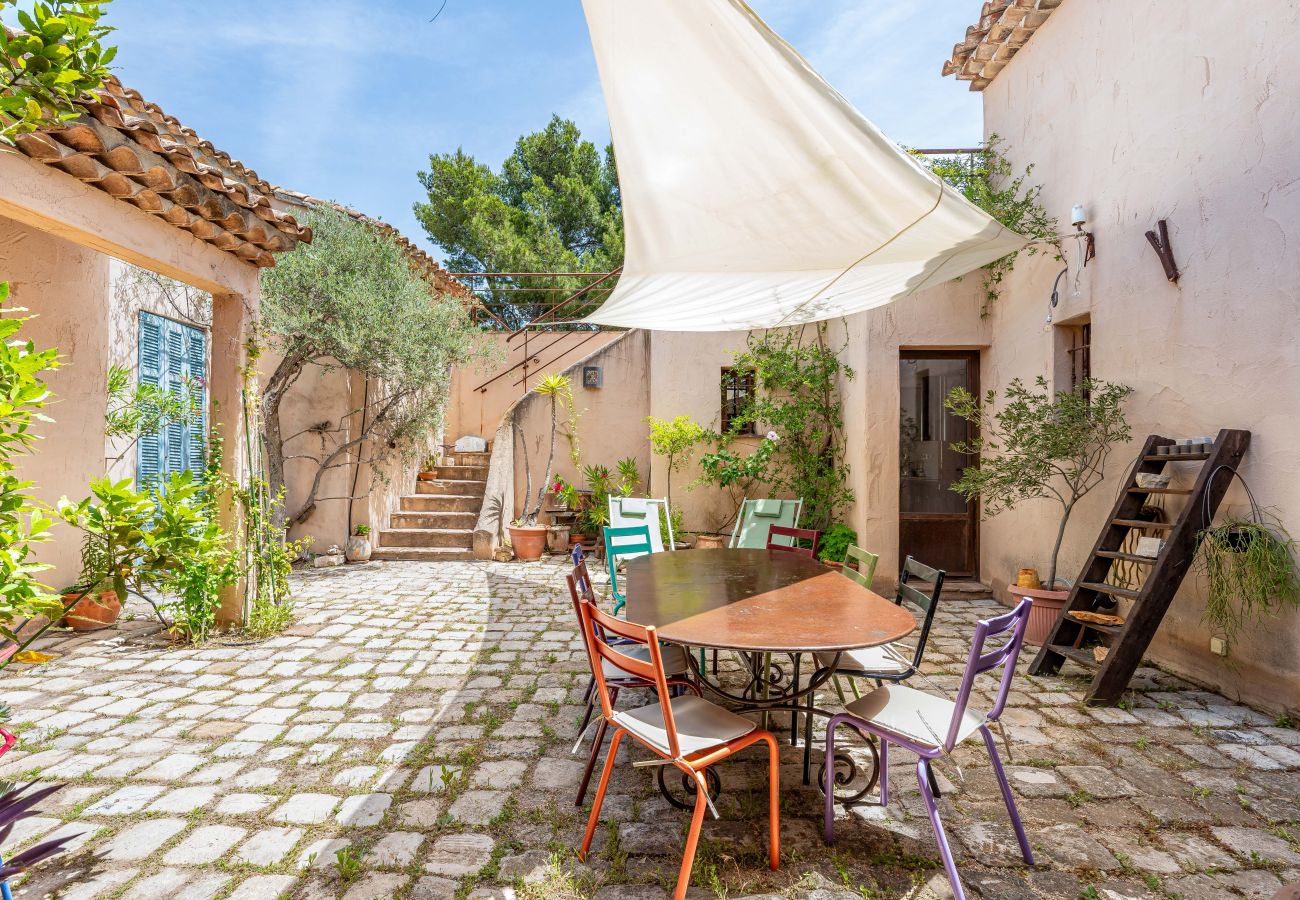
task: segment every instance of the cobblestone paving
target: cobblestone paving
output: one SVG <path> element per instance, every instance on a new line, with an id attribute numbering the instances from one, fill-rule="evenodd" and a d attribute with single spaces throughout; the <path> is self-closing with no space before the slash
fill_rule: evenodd
<path id="1" fill-rule="evenodd" d="M 48 835 L 76 832 L 79 845 L 59 874 L 36 874 L 15 892 L 20 897 L 336 898 L 564 897 L 659 898 L 673 885 L 687 817 L 659 797 L 649 770 L 618 767 L 589 866 L 573 857 L 586 816 L 572 804 L 582 758 L 571 755 L 587 670 L 558 566 L 549 564 L 387 563 L 297 575 L 298 621 L 285 635 L 263 642 L 182 648 L 139 632 L 51 641 L 60 658 L 40 669 L 13 666 L 0 677 L 22 743 L 2 761 L 0 777 L 68 781 L 39 817 L 19 823 L 6 852 Z M 1020 679 L 1004 721 L 1014 755 L 1009 767 L 1039 861 L 1032 871 L 1023 866 L 980 741 L 939 764 L 945 814 L 970 894 L 993 898 L 1269 897 L 1285 882 L 1300 881 L 1300 731 L 1156 671 L 1142 670 L 1140 688 L 1120 709 L 1085 709 L 1078 678 Z M 772 874 L 763 866 L 765 766 L 761 745 L 718 767 L 724 782 L 720 821 L 707 820 L 691 896 L 845 898 L 948 897 L 909 759 L 893 753 L 891 806 L 841 809 L 834 851 L 821 844 L 819 793 L 800 784 L 799 749 L 786 746 L 783 769 L 782 869 Z M 995 611 L 991 603 L 954 600 L 942 606 L 926 667 L 935 689 L 953 689 L 975 619 Z"/>

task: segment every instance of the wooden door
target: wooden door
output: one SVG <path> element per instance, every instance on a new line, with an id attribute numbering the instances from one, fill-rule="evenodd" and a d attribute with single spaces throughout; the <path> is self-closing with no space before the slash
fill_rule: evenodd
<path id="1" fill-rule="evenodd" d="M 901 351 L 900 358 L 900 561 L 909 555 L 926 564 L 946 571 L 950 577 L 975 577 L 978 573 L 978 511 L 975 503 L 968 503 L 950 487 L 973 460 L 951 448 L 953 444 L 974 438 L 973 426 L 945 410 L 944 399 L 953 388 L 962 387 L 978 395 L 978 351 L 926 351 Z"/>

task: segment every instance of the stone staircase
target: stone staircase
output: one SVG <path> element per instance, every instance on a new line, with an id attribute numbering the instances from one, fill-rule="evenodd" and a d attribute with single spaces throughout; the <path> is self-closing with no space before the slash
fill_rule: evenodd
<path id="1" fill-rule="evenodd" d="M 391 515 L 388 528 L 381 530 L 372 558 L 390 560 L 473 560 L 473 533 L 484 497 L 490 452 L 473 453 L 448 453 L 436 470 L 437 480 L 416 482 L 416 494 L 401 497 L 399 510 Z"/>

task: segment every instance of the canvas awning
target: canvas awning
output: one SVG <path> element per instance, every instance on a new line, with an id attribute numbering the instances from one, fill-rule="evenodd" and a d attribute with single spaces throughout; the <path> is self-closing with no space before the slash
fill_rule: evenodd
<path id="1" fill-rule="evenodd" d="M 626 229 L 625 269 L 610 299 L 583 321 L 608 325 L 682 331 L 722 331 L 798 324 L 836 317 L 881 305 L 971 271 L 1025 245 L 1026 240 L 1003 227 L 887 139 L 740 0 L 583 0 L 608 110 L 621 187 Z"/>

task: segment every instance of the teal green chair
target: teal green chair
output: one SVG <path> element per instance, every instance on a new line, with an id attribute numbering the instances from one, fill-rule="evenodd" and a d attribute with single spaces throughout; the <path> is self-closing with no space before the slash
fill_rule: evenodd
<path id="1" fill-rule="evenodd" d="M 617 566 L 619 558 L 636 557 L 654 552 L 648 526 L 641 525 L 624 527 L 607 527 L 603 529 L 604 546 L 607 566 L 610 579 L 610 589 L 615 601 L 613 612 L 616 616 L 626 604 L 626 595 L 619 590 L 617 571 Z"/>
<path id="2" fill-rule="evenodd" d="M 796 529 L 802 510 L 803 499 L 745 499 L 738 515 L 729 546 L 733 548 L 762 549 L 767 547 L 770 527 L 774 525 Z"/>

